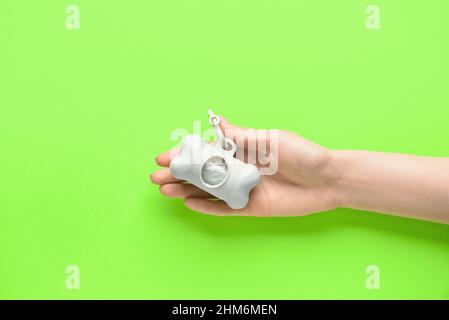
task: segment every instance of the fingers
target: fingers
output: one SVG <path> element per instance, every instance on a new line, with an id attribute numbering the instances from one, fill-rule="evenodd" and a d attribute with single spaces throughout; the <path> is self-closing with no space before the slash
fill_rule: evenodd
<path id="1" fill-rule="evenodd" d="M 201 198 L 212 198 L 213 196 L 191 184 L 179 183 L 169 183 L 160 186 L 160 192 L 164 195 L 169 197 L 178 198 L 196 197 Z"/>
<path id="2" fill-rule="evenodd" d="M 193 197 L 199 197 L 212 198 L 212 196 L 206 192 L 194 186 L 194 185 L 182 183 L 181 180 L 175 178 L 170 172 L 169 168 L 164 168 L 158 171 L 157 171 L 150 175 L 150 178 L 152 182 L 160 186 L 160 192 L 164 195 L 170 197 L 180 198 Z M 167 159 L 163 153 L 162 161 L 165 161 Z"/>
<path id="3" fill-rule="evenodd" d="M 178 150 L 170 150 L 160 154 L 160 155 L 155 158 L 157 164 L 164 167 L 168 167 L 170 165 L 171 159 L 180 151 Z"/>
<path id="4" fill-rule="evenodd" d="M 151 174 L 150 177 L 151 181 L 156 184 L 161 185 L 169 183 L 181 182 L 177 179 L 171 174 L 169 168 L 164 168 L 162 169 L 157 171 Z"/>
<path id="5" fill-rule="evenodd" d="M 271 140 L 277 136 L 278 132 L 277 130 L 273 130 L 255 129 L 249 128 L 239 127 L 228 122 L 224 117 L 220 116 L 220 127 L 224 133 L 226 137 L 233 140 L 238 148 L 241 148 L 253 150 L 265 150 L 269 149 Z"/>
<path id="6" fill-rule="evenodd" d="M 210 200 L 205 198 L 187 197 L 184 202 L 186 206 L 192 210 L 200 212 L 205 214 L 222 216 L 243 215 L 248 215 L 247 209 L 240 209 L 236 210 L 229 207 L 225 202 L 216 200 Z"/>

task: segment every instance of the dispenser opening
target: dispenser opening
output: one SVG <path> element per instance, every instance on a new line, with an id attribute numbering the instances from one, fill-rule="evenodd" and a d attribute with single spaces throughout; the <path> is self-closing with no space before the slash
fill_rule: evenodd
<path id="1" fill-rule="evenodd" d="M 223 157 L 217 156 L 212 156 L 207 160 L 203 163 L 200 174 L 201 179 L 204 184 L 210 187 L 217 187 L 224 183 L 229 175 L 229 170 L 228 165 L 226 161 Z"/>

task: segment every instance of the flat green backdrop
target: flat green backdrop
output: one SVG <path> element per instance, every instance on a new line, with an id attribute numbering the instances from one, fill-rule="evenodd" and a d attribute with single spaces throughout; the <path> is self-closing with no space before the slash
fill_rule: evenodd
<path id="1" fill-rule="evenodd" d="M 339 149 L 364 149 L 449 157 L 449 2 L 445 0 L 413 1 L 320 0 L 316 1 L 282 0 L 211 0 L 45 1 L 8 1 L 0 3 L 0 298 L 440 298 L 449 299 L 449 226 L 345 209 L 302 217 L 285 218 L 215 217 L 202 215 L 184 208 L 181 200 L 163 198 L 147 176 L 155 169 L 154 156 L 175 144 L 168 138 L 174 128 L 192 129 L 192 120 L 201 120 L 208 129 L 206 109 L 211 108 L 242 126 L 289 129 L 324 146 Z M 381 30 L 365 29 L 365 7 L 373 2 L 381 9 Z M 65 29 L 65 7 L 72 2 L 80 6 L 81 30 Z M 65 288 L 66 265 L 78 265 L 81 272 L 81 290 L 69 290 Z M 367 290 L 365 268 L 373 264 L 380 268 L 380 290 Z"/>

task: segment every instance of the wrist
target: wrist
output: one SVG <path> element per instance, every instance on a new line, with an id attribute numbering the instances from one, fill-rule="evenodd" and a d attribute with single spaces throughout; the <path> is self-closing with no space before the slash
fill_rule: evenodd
<path id="1" fill-rule="evenodd" d="M 348 192 L 345 187 L 345 183 L 344 182 L 347 176 L 348 169 L 346 169 L 351 167 L 350 163 L 356 156 L 353 151 L 339 150 L 329 150 L 329 170 L 331 178 L 331 190 L 333 202 L 335 208 L 350 207 L 348 200 Z"/>

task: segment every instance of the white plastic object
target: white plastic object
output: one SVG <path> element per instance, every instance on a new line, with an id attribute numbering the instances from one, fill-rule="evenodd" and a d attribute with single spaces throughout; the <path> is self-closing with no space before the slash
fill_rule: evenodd
<path id="1" fill-rule="evenodd" d="M 211 118 L 210 122 L 217 129 L 218 143 L 214 144 L 204 142 L 198 135 L 190 135 L 185 137 L 182 143 L 180 151 L 177 156 L 172 159 L 169 169 L 172 174 L 178 179 L 187 181 L 201 189 L 226 202 L 228 206 L 234 209 L 240 209 L 245 207 L 248 203 L 250 191 L 260 182 L 260 174 L 258 168 L 254 165 L 245 163 L 233 157 L 237 147 L 233 141 L 224 137 L 218 125 L 219 119 L 210 111 Z"/>

